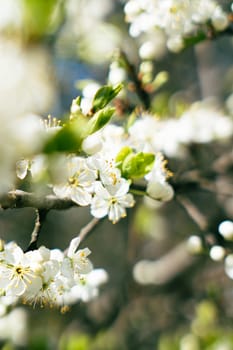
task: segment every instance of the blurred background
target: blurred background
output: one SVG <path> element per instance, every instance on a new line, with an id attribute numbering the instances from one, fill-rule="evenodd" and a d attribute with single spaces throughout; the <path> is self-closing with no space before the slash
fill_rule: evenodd
<path id="1" fill-rule="evenodd" d="M 208 143 L 190 143 L 184 159 L 177 156 L 169 158 L 169 168 L 174 172 L 173 185 L 181 197 L 163 205 L 138 198 L 136 207 L 128 213 L 128 217 L 114 225 L 104 219 L 82 245 L 92 249 L 91 259 L 96 267 L 105 268 L 109 275 L 109 281 L 101 287 L 99 297 L 87 304 L 81 303 L 73 306 L 69 312 L 62 314 L 56 309 L 21 307 L 0 320 L 0 339 L 3 349 L 115 350 L 202 350 L 233 350 L 233 283 L 225 274 L 223 262 L 210 260 L 208 246 L 223 243 L 216 232 L 219 224 L 224 220 L 233 218 L 233 207 L 232 158 L 228 158 L 232 150 L 232 138 L 222 141 L 214 140 Z M 71 102 L 80 93 L 79 82 L 83 80 L 94 80 L 103 85 L 108 81 L 109 66 L 116 48 L 123 50 L 132 64 L 138 69 L 141 59 L 137 52 L 145 38 L 132 39 L 128 33 L 128 26 L 124 19 L 124 0 L 0 0 L 0 119 L 30 113 L 38 114 L 45 118 L 49 113 L 60 120 L 69 113 Z M 204 42 L 176 54 L 168 52 L 163 35 L 159 33 L 154 38 L 156 49 L 152 60 L 154 72 L 167 71 L 170 79 L 153 97 L 151 109 L 162 117 L 171 116 L 177 119 L 194 101 L 207 99 L 220 107 L 232 119 L 233 107 L 233 40 L 231 36 L 222 36 L 216 40 Z M 41 233 L 39 244 L 52 248 L 65 249 L 70 241 L 91 218 L 88 208 L 73 208 L 63 211 L 53 210 L 48 214 Z M 7 241 L 16 240 L 23 248 L 27 247 L 34 224 L 35 213 L 33 208 L 0 210 L 0 237 Z M 199 256 L 188 254 L 186 247 L 188 238 L 193 235 L 201 236 L 205 248 Z M 199 170 L 206 182 L 205 190 L 195 185 L 195 168 Z M 150 270 L 144 266 L 149 260 L 152 264 Z"/>

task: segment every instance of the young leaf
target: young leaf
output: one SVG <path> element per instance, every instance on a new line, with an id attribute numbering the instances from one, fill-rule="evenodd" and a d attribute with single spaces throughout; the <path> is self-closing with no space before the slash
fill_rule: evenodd
<path id="1" fill-rule="evenodd" d="M 119 84 L 114 87 L 110 86 L 107 86 L 107 85 L 100 88 L 96 93 L 93 100 L 92 109 L 93 113 L 94 113 L 104 108 L 113 98 L 117 96 L 117 95 L 120 91 L 121 90 L 123 85 L 121 84 Z"/>
<path id="2" fill-rule="evenodd" d="M 128 178 L 140 178 L 144 176 L 149 172 L 151 171 L 154 161 L 155 157 L 154 154 L 141 152 L 136 154 L 130 153 L 128 155 L 124 160 L 122 164 L 122 173 L 123 177 Z"/>
<path id="3" fill-rule="evenodd" d="M 97 112 L 92 118 L 88 120 L 88 122 L 86 126 L 86 136 L 87 136 L 99 130 L 105 126 L 110 120 L 112 116 L 115 111 L 115 108 L 107 107 Z"/>
<path id="4" fill-rule="evenodd" d="M 126 147 L 123 147 L 117 155 L 115 161 L 116 159 L 116 162 L 119 168 L 121 168 L 122 163 L 123 163 L 127 156 L 133 152 L 133 150 L 128 146 L 124 146 Z"/>
<path id="5" fill-rule="evenodd" d="M 54 135 L 49 139 L 44 148 L 44 152 L 48 154 L 55 152 L 71 152 L 76 153 L 80 151 L 82 142 L 85 136 L 85 132 L 87 124 L 87 121 L 83 118 L 79 118 L 66 124 Z"/>

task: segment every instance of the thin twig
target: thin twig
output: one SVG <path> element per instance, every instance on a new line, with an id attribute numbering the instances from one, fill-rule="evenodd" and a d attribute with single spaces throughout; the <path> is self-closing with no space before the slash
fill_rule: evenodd
<path id="1" fill-rule="evenodd" d="M 93 232 L 93 230 L 97 225 L 100 221 L 101 220 L 97 218 L 93 218 L 91 221 L 82 228 L 77 236 L 78 237 L 80 238 L 80 243 L 84 241 L 87 236 L 88 235 Z M 66 255 L 68 251 L 68 248 L 64 250 L 64 255 Z"/>
<path id="2" fill-rule="evenodd" d="M 187 198 L 183 196 L 179 195 L 176 197 L 178 201 L 182 206 L 188 214 L 190 217 L 196 224 L 200 229 L 202 231 L 206 231 L 208 228 L 208 222 L 206 218 L 194 204 Z"/>
<path id="3" fill-rule="evenodd" d="M 149 109 L 150 107 L 151 102 L 150 101 L 150 97 L 143 87 L 141 80 L 138 77 L 138 75 L 134 66 L 129 60 L 125 52 L 121 51 L 120 54 L 120 55 L 123 60 L 128 74 L 130 79 L 133 81 L 135 87 L 135 91 L 143 105 L 143 106 L 145 109 Z"/>
<path id="4" fill-rule="evenodd" d="M 84 240 L 88 234 L 90 234 L 96 226 L 100 221 L 101 220 L 97 218 L 93 218 L 90 222 L 81 229 L 79 234 L 80 242 L 84 241 Z"/>
<path id="5" fill-rule="evenodd" d="M 29 251 L 37 249 L 37 243 L 42 226 L 48 212 L 48 210 L 46 210 L 36 209 L 36 216 L 35 223 L 33 231 L 31 235 L 31 239 L 28 248 L 27 247 L 26 251 Z"/>

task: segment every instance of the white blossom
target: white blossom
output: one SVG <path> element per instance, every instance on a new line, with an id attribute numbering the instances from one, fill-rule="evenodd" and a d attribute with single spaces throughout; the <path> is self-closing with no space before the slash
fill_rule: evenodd
<path id="1" fill-rule="evenodd" d="M 108 215 L 109 220 L 115 223 L 121 218 L 126 216 L 126 208 L 131 208 L 134 204 L 134 200 L 132 194 L 128 193 L 129 189 L 129 182 L 123 179 L 122 179 L 113 185 L 107 185 L 104 187 L 100 181 L 96 181 L 94 190 L 95 194 L 91 204 L 91 214 L 97 218 L 101 218 Z"/>
<path id="2" fill-rule="evenodd" d="M 69 198 L 73 201 L 79 205 L 83 206 L 90 205 L 92 198 L 92 193 L 91 195 L 92 186 L 96 178 L 96 172 L 87 166 L 84 158 L 78 157 L 73 157 L 67 160 L 67 182 L 53 186 L 53 190 L 56 195 L 61 198 Z"/>
<path id="3" fill-rule="evenodd" d="M 3 316 L 7 310 L 8 306 L 12 306 L 17 302 L 22 301 L 33 306 L 38 305 L 42 307 L 47 305 L 51 307 L 62 306 L 66 306 L 80 300 L 87 301 L 98 295 L 98 286 L 107 281 L 107 275 L 105 271 L 101 269 L 94 270 L 91 262 L 88 257 L 91 253 L 88 248 L 78 249 L 81 238 L 77 237 L 70 241 L 68 249 L 64 252 L 58 249 L 54 249 L 50 250 L 43 246 L 35 250 L 24 253 L 20 247 L 15 242 L 11 242 L 4 245 L 0 253 L 0 289 L 1 293 L 0 300 L 0 311 Z"/>
<path id="4" fill-rule="evenodd" d="M 137 37 L 143 34 L 145 39 L 145 33 L 149 37 L 153 34 L 155 37 L 158 32 L 158 28 L 164 32 L 167 38 L 167 46 L 172 52 L 179 52 L 184 46 L 184 39 L 189 36 L 195 35 L 200 25 L 206 25 L 209 21 L 217 31 L 222 31 L 228 26 L 229 22 L 227 15 L 215 0 L 149 0 L 145 1 L 137 0 L 128 0 L 125 5 L 124 9 L 126 17 L 126 21 L 130 23 L 129 34 L 134 37 Z M 142 57 L 146 56 L 142 50 L 141 52 Z M 153 54 L 151 49 L 149 55 Z M 156 45 L 154 50 L 156 53 Z"/>

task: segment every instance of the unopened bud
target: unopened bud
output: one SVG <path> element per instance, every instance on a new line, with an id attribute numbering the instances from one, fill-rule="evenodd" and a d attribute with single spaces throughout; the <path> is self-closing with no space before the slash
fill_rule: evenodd
<path id="1" fill-rule="evenodd" d="M 224 220 L 226 221 L 221 222 L 218 228 L 219 232 L 224 238 L 226 240 L 233 240 L 233 222 L 229 220 Z"/>
<path id="2" fill-rule="evenodd" d="M 156 54 L 156 47 L 154 43 L 150 41 L 145 41 L 141 46 L 139 50 L 139 54 L 142 60 L 143 59 L 150 60 L 154 58 Z"/>
<path id="3" fill-rule="evenodd" d="M 211 20 L 213 25 L 216 30 L 221 31 L 225 29 L 228 25 L 228 20 L 227 16 L 220 8 L 216 8 L 216 9 L 213 16 Z"/>
<path id="4" fill-rule="evenodd" d="M 203 250 L 203 248 L 202 241 L 200 237 L 196 235 L 191 235 L 193 236 L 190 236 L 187 242 L 187 246 L 190 253 L 194 254 L 198 254 L 202 252 Z"/>
<path id="5" fill-rule="evenodd" d="M 209 254 L 211 259 L 215 261 L 219 261 L 223 260 L 223 259 L 225 255 L 225 250 L 222 246 L 216 245 L 214 246 L 210 249 L 210 250 Z"/>
<path id="6" fill-rule="evenodd" d="M 184 45 L 184 43 L 182 37 L 178 36 L 174 36 L 176 37 L 172 37 L 168 39 L 167 44 L 168 49 L 173 52 L 177 53 L 183 49 Z"/>

